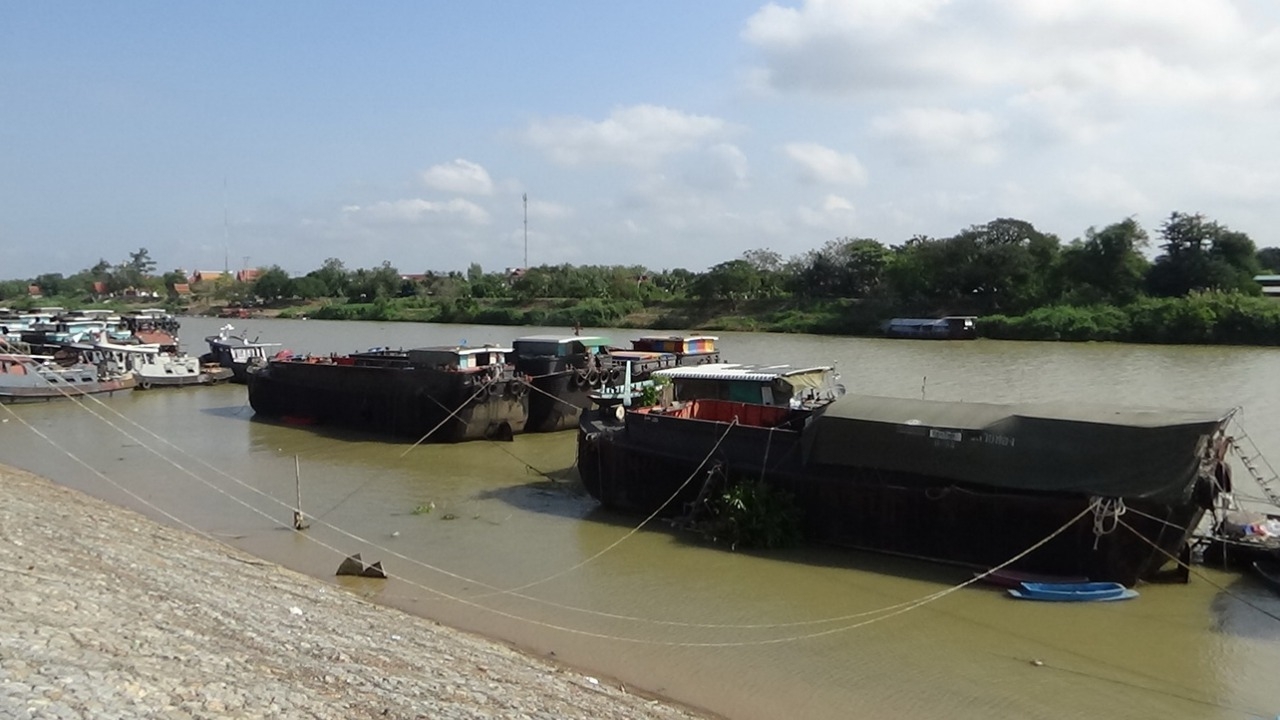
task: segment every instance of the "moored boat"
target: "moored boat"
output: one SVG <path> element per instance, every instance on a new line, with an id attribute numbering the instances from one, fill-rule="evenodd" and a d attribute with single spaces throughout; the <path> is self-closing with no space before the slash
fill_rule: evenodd
<path id="1" fill-rule="evenodd" d="M 896 338 L 956 340 L 954 339 L 973 339 L 977 338 L 976 316 L 947 316 L 940 318 L 894 318 L 884 323 L 882 328 L 886 336 Z"/>
<path id="2" fill-rule="evenodd" d="M 613 367 L 608 357 L 609 339 L 597 336 L 559 335 L 542 334 L 517 338 L 512 344 L 512 355 L 516 372 L 525 376 L 530 384 L 528 404 L 528 420 L 524 429 L 528 432 L 552 432 L 576 427 L 582 410 L 590 405 L 590 392 L 611 382 L 609 374 Z"/>
<path id="3" fill-rule="evenodd" d="M 258 415 L 305 424 L 331 424 L 365 431 L 436 442 L 452 442 L 476 439 L 507 439 L 524 429 L 527 416 L 528 386 L 505 360 L 510 348 L 491 346 L 456 346 L 393 350 L 378 349 L 349 355 L 276 357 L 249 372 L 249 402 Z"/>
<path id="4" fill-rule="evenodd" d="M 87 395 L 106 394 L 132 389 L 136 383 L 133 374 L 120 373 L 96 367 L 69 354 L 61 358 L 43 355 L 24 355 L 5 353 L 0 355 L 0 403 L 32 403 Z"/>
<path id="5" fill-rule="evenodd" d="M 208 365 L 216 364 L 232 371 L 232 382 L 247 383 L 250 368 L 264 365 L 272 354 L 279 352 L 280 343 L 265 343 L 247 339 L 246 334 L 232 335 L 234 327 L 229 324 L 220 328 L 219 335 L 205 337 L 210 352 L 200 357 L 200 363 Z"/>
<path id="6" fill-rule="evenodd" d="M 576 428 L 582 412 L 591 406 L 591 398 L 606 388 L 617 387 L 629 371 L 632 381 L 643 381 L 656 371 L 685 365 L 718 362 L 720 356 L 715 344 L 718 338 L 711 336 L 646 336 L 633 340 L 631 349 L 612 347 L 608 338 L 598 336 L 548 335 L 519 337 L 512 343 L 516 371 L 527 376 L 531 384 L 527 432 L 549 432 Z"/>
<path id="7" fill-rule="evenodd" d="M 986 568 L 1000 565 L 1045 540 L 1012 567 L 1019 571 L 1081 576 L 1131 585 L 1155 574 L 1170 556 L 1178 556 L 1217 491 L 1205 452 L 1213 435 L 1221 433 L 1230 413 L 1106 408 L 1057 405 L 1003 405 L 935 402 L 847 395 L 813 411 L 716 400 L 699 400 L 614 413 L 596 409 L 582 416 L 577 464 L 586 489 L 605 506 L 628 512 L 679 515 L 702 494 L 705 483 L 760 479 L 793 495 L 805 533 L 816 541 Z"/>
<path id="8" fill-rule="evenodd" d="M 195 385 L 210 385 L 230 380 L 234 371 L 216 364 L 201 363 L 200 359 L 179 351 L 176 346 L 155 344 L 119 344 L 100 341 L 82 347 L 81 354 L 87 361 L 99 366 L 109 362 L 135 375 L 137 388 L 148 389 L 155 387 L 179 387 Z"/>
<path id="9" fill-rule="evenodd" d="M 1008 589 L 1008 593 L 1015 598 L 1051 602 L 1090 602 L 1123 600 L 1137 597 L 1138 592 L 1115 582 L 1085 582 L 1081 583 L 1033 582 L 1024 582 L 1017 588 Z"/>

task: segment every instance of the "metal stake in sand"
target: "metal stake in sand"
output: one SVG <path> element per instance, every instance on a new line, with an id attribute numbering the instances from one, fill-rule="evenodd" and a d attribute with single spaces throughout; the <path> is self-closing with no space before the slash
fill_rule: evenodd
<path id="1" fill-rule="evenodd" d="M 295 454 L 295 477 L 296 505 L 293 514 L 293 525 L 294 529 L 299 531 L 307 529 L 309 526 L 302 511 L 300 480 L 300 471 L 299 456 Z"/>

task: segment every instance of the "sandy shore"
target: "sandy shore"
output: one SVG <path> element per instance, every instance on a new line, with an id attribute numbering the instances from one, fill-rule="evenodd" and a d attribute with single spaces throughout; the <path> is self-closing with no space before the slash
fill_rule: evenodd
<path id="1" fill-rule="evenodd" d="M 178 531 L 24 472 L 0 465 L 0 718 L 380 718 L 645 718 L 686 720 L 709 716 L 628 692 L 619 686 L 469 634 L 366 601 L 314 579 L 262 561 L 208 539 Z"/>

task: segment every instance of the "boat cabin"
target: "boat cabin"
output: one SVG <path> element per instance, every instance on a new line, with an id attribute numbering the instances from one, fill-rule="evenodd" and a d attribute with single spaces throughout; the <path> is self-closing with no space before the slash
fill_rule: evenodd
<path id="1" fill-rule="evenodd" d="M 669 353 L 680 355 L 712 354 L 716 352 L 715 342 L 719 339 L 715 336 L 684 336 L 646 336 L 632 340 L 632 350 L 644 352 Z"/>
<path id="2" fill-rule="evenodd" d="M 888 337 L 904 338 L 941 339 L 973 339 L 977 337 L 976 316 L 948 316 L 937 319 L 919 318 L 894 318 L 886 322 L 882 327 Z"/>
<path id="3" fill-rule="evenodd" d="M 602 336 L 552 335 L 533 335 L 517 338 L 513 343 L 513 351 L 517 356 L 526 357 L 534 356 L 564 358 L 576 355 L 596 355 L 609 348 L 610 340 Z"/>
<path id="4" fill-rule="evenodd" d="M 723 363 L 705 365 L 683 366 L 655 371 L 653 377 L 671 380 L 673 399 L 677 401 L 700 399 L 712 399 L 763 405 L 791 407 L 809 407 L 828 402 L 844 394 L 845 388 L 839 382 L 839 375 L 832 366 L 799 367 L 788 365 L 755 365 Z"/>
<path id="5" fill-rule="evenodd" d="M 506 363 L 506 355 L 512 352 L 512 348 L 486 345 L 477 347 L 461 346 L 442 346 L 411 349 L 407 351 L 409 363 L 415 367 L 466 371 L 492 367 L 503 367 Z"/>

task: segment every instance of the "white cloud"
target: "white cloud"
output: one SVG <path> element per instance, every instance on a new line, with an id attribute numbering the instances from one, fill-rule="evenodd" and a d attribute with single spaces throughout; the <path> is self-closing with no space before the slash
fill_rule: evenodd
<path id="1" fill-rule="evenodd" d="M 1175 7 L 1157 0 L 908 0 L 862 3 L 808 0 L 793 8 L 768 4 L 746 22 L 742 38 L 759 52 L 761 64 L 750 75 L 777 93 L 806 93 L 893 106 L 915 93 L 928 92 L 936 105 L 980 107 L 994 115 L 1017 109 L 1016 120 L 1046 123 L 1053 136 L 1089 142 L 1108 132 L 1114 113 L 1164 107 L 1196 111 L 1210 105 L 1223 105 L 1245 111 L 1273 104 L 1280 92 L 1272 79 L 1280 75 L 1280 38 L 1270 23 L 1246 21 L 1238 4 L 1227 0 L 1181 0 Z"/>
<path id="2" fill-rule="evenodd" d="M 460 158 L 448 163 L 435 165 L 422 172 L 421 179 L 429 189 L 455 194 L 490 195 L 493 191 L 493 183 L 486 169 L 479 164 Z"/>
<path id="3" fill-rule="evenodd" d="M 425 222 L 441 220 L 456 221 L 470 225 L 484 225 L 491 222 L 487 211 L 473 202 L 463 199 L 454 199 L 442 202 L 438 202 L 421 199 L 406 199 L 393 201 L 380 201 L 367 206 L 351 205 L 342 208 L 343 217 L 351 221 L 363 224 L 417 224 Z"/>
<path id="4" fill-rule="evenodd" d="M 959 160 L 981 164 L 993 163 L 1001 157 L 1000 135 L 1005 128 L 1004 123 L 987 112 L 977 110 L 964 112 L 943 108 L 909 108 L 876 118 L 870 123 L 875 136 L 892 141 L 903 155 L 915 161 L 928 160 L 954 161 Z"/>
<path id="5" fill-rule="evenodd" d="M 796 217 L 801 224 L 828 234 L 839 235 L 851 233 L 856 214 L 855 208 L 852 202 L 845 198 L 830 194 L 823 197 L 816 206 L 799 206 L 796 211 Z"/>
<path id="6" fill-rule="evenodd" d="M 816 143 L 797 143 L 786 144 L 783 149 L 785 154 L 797 168 L 801 182 L 808 184 L 842 184 L 862 186 L 867 183 L 867 171 L 855 155 L 845 154 Z"/>
<path id="7" fill-rule="evenodd" d="M 1072 204 L 1088 206 L 1111 212 L 1118 218 L 1136 214 L 1159 213 L 1161 210 L 1149 195 L 1136 186 L 1132 173 L 1121 173 L 1114 170 L 1096 166 L 1090 166 L 1079 171 L 1068 173 L 1062 182 L 1061 193 L 1072 200 Z M 1103 216 L 1096 221 L 1104 224 L 1110 222 Z"/>
<path id="8" fill-rule="evenodd" d="M 579 165 L 593 163 L 651 167 L 670 155 L 719 141 L 728 131 L 727 123 L 717 118 L 690 114 L 669 108 L 651 105 L 637 105 L 616 109 L 607 119 L 597 122 L 578 117 L 552 118 L 533 123 L 525 132 L 525 141 L 547 154 L 555 162 L 566 165 Z"/>

